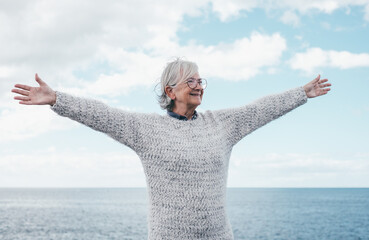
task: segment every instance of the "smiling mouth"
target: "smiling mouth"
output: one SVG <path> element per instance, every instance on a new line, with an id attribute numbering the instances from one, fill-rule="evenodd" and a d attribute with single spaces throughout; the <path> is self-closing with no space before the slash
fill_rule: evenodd
<path id="1" fill-rule="evenodd" d="M 201 94 L 200 93 L 196 93 L 192 94 L 192 93 L 189 95 L 196 96 L 201 96 Z"/>

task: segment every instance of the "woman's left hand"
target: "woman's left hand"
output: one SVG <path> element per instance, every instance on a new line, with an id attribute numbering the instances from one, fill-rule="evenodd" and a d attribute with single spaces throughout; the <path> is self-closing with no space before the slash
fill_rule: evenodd
<path id="1" fill-rule="evenodd" d="M 312 98 L 323 95 L 327 94 L 330 89 L 329 87 L 332 85 L 329 83 L 325 83 L 329 80 L 327 79 L 320 79 L 320 75 L 318 75 L 315 79 L 308 83 L 304 86 L 305 94 L 306 92 L 307 97 Z"/>

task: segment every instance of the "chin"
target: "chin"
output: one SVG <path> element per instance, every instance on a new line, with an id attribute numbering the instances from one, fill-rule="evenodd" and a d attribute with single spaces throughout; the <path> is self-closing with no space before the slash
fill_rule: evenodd
<path id="1" fill-rule="evenodd" d="M 197 107 L 202 104 L 200 103 L 202 102 L 196 102 L 195 104 L 195 102 L 190 105 Z"/>
<path id="2" fill-rule="evenodd" d="M 201 101 L 197 101 L 192 104 L 196 105 L 200 105 L 202 101 L 200 100 Z"/>

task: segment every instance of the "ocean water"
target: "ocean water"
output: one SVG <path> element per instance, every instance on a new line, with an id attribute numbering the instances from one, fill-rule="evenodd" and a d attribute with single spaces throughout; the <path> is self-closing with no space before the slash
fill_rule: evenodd
<path id="1" fill-rule="evenodd" d="M 77 240 L 84 239 L 88 240 L 101 239 L 147 239 L 147 206 L 148 202 L 146 189 L 142 188 L 58 189 L 38 189 L 2 188 L 0 192 L 0 240 L 26 240 L 30 239 L 45 240 L 54 239 Z M 227 194 L 227 210 L 234 234 L 236 240 L 241 239 L 274 239 L 278 240 L 287 239 L 321 240 L 325 239 L 338 240 L 360 240 L 369 239 L 369 188 L 360 189 L 338 188 L 327 189 L 293 188 L 229 188 Z"/>

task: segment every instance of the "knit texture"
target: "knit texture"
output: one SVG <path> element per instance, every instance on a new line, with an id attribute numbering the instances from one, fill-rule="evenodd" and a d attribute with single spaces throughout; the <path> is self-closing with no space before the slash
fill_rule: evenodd
<path id="1" fill-rule="evenodd" d="M 106 134 L 135 151 L 140 158 L 145 173 L 149 198 L 148 239 L 152 240 L 175 239 L 219 239 L 228 240 L 233 239 L 233 235 L 226 211 L 226 197 L 227 175 L 230 157 L 233 146 L 244 137 L 256 129 L 281 116 L 306 102 L 307 97 L 302 86 L 280 94 L 270 95 L 242 107 L 199 113 L 197 119 L 190 121 L 182 121 L 166 115 L 137 113 L 125 111 L 110 107 L 98 101 L 74 96 L 57 91 L 57 99 L 52 108 L 57 114 L 70 118 Z"/>

